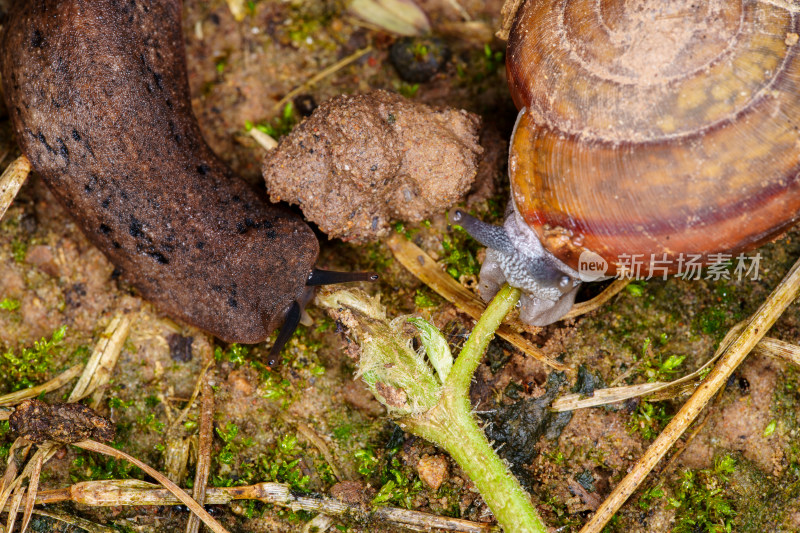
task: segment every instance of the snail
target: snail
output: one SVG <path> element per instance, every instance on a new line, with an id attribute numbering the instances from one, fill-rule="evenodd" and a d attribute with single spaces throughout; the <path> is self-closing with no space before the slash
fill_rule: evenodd
<path id="1" fill-rule="evenodd" d="M 211 152 L 203 138 L 191 108 L 182 32 L 180 0 L 91 0 L 19 0 L 11 10 L 2 39 L 2 77 L 6 103 L 20 147 L 44 182 L 92 241 L 143 296 L 163 312 L 206 331 L 227 342 L 256 343 L 265 340 L 276 327 L 283 325 L 267 361 L 274 365 L 280 350 L 297 325 L 309 286 L 377 278 L 369 273 L 333 273 L 313 269 L 320 248 L 314 233 L 300 217 L 283 207 L 268 204 Z"/>
<path id="2" fill-rule="evenodd" d="M 715 256 L 745 252 L 783 233 L 797 221 L 800 208 L 800 101 L 796 83 L 800 79 L 798 1 L 763 2 L 754 0 L 664 1 L 527 0 L 517 9 L 508 41 L 506 64 L 510 92 L 519 112 L 509 151 L 509 172 L 512 194 L 504 227 L 490 226 L 456 209 L 450 217 L 489 249 L 481 271 L 481 296 L 489 298 L 505 280 L 523 290 L 521 317 L 533 326 L 556 322 L 570 308 L 581 280 L 581 260 L 586 257 L 607 264 L 607 277 L 632 272 L 630 258 L 641 258 L 640 275 L 677 271 L 687 256 L 698 256 L 703 264 L 712 263 Z"/>

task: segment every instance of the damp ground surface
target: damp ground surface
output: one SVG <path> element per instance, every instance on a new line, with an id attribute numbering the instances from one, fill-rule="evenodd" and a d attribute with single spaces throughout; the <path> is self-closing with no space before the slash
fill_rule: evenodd
<path id="1" fill-rule="evenodd" d="M 387 88 L 426 104 L 460 107 L 483 117 L 484 160 L 467 206 L 484 220 L 499 221 L 507 199 L 504 154 L 516 113 L 504 85 L 503 42 L 479 38 L 499 26 L 500 2 L 460 1 L 476 25 L 468 32 L 453 2 L 421 1 L 451 55 L 429 82 L 404 82 L 389 60 L 389 50 L 398 37 L 355 19 L 340 2 L 252 2 L 243 21 L 235 22 L 224 2 L 185 0 L 183 22 L 193 106 L 210 146 L 241 175 L 260 188 L 261 149 L 245 131 L 258 126 L 279 136 L 289 131 L 309 105 L 340 94 Z M 262 364 L 271 343 L 245 347 L 216 344 L 214 437 L 210 485 L 231 486 L 270 481 L 288 483 L 296 494 L 333 495 L 489 523 L 493 517 L 464 474 L 441 450 L 397 428 L 355 375 L 353 351 L 333 321 L 311 305 L 309 325 L 301 326 L 283 354 L 280 369 L 271 372 Z M 112 265 L 86 240 L 48 190 L 33 175 L 0 225 L 0 354 L 16 354 L 43 338 L 56 341 L 45 349 L 0 357 L 1 393 L 40 383 L 86 358 L 113 315 L 126 312 L 135 320 L 100 411 L 116 425 L 115 445 L 191 487 L 194 472 L 199 413 L 195 406 L 181 424 L 172 424 L 191 396 L 201 369 L 200 333 L 166 318 L 119 281 Z M 608 532 L 793 531 L 800 529 L 800 449 L 797 442 L 800 370 L 766 356 L 750 356 L 683 438 L 614 519 Z M 685 398 L 651 402 L 637 400 L 578 411 L 556 420 L 531 402 L 559 382 L 546 366 L 495 340 L 477 373 L 471 396 L 507 458 L 548 525 L 560 531 L 577 531 L 663 428 Z M 529 332 L 530 339 L 574 370 L 560 391 L 676 378 L 701 367 L 730 328 L 753 313 L 800 254 L 798 233 L 794 232 L 760 250 L 759 280 L 655 280 L 634 283 L 600 309 L 584 317 Z M 380 294 L 391 315 L 414 314 L 433 320 L 458 347 L 474 322 L 435 294 L 396 263 L 383 242 L 358 246 L 320 236 L 323 242 L 319 266 L 330 269 L 379 271 L 381 281 L 364 289 Z M 438 260 L 455 279 L 474 289 L 482 251 L 476 243 L 447 225 L 443 213 L 418 224 L 394 227 Z M 63 503 L 58 510 L 128 532 L 167 532 L 183 530 L 187 514 L 183 506 L 93 508 Z M 57 488 L 84 480 L 144 478 L 143 473 L 120 462 L 67 446 L 43 468 L 42 489 Z M 212 508 L 212 512 L 232 532 L 298 532 L 314 515 L 252 502 Z M 302 92 L 303 99 L 291 109 L 275 105 L 289 92 L 328 66 L 370 45 L 373 51 Z M 800 342 L 800 307 L 792 305 L 768 335 L 789 342 Z M 390 524 L 350 519 L 335 522 L 338 531 L 402 531 Z M 5 112 L 0 120 L 0 151 L 7 165 L 18 153 Z M 6 460 L 13 437 L 6 422 L 0 425 L 0 459 Z M 37 516 L 33 531 L 66 531 L 64 524 Z M 174 467 L 168 457 L 189 445 L 188 465 Z M 70 386 L 44 396 L 47 402 L 63 401 Z M 522 411 L 530 423 L 515 424 Z"/>

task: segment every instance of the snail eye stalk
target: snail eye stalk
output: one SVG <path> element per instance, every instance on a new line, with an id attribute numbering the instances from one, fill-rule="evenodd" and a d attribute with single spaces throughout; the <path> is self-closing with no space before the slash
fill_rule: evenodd
<path id="1" fill-rule="evenodd" d="M 456 224 L 462 227 L 472 237 L 486 247 L 494 249 L 507 254 L 514 254 L 514 247 L 504 228 L 499 226 L 488 224 L 470 215 L 458 208 L 453 208 L 448 215 L 451 224 Z"/>

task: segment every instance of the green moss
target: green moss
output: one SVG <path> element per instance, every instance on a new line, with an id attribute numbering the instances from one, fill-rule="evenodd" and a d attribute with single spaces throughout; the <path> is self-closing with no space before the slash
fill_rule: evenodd
<path id="1" fill-rule="evenodd" d="M 677 510 L 674 533 L 720 533 L 732 531 L 734 517 L 736 513 L 732 500 L 727 492 L 729 476 L 733 473 L 736 467 L 736 462 L 732 456 L 723 456 L 716 460 L 713 468 L 698 470 L 687 470 L 682 472 L 680 480 L 674 490 L 674 497 L 669 499 L 669 504 Z"/>
<path id="2" fill-rule="evenodd" d="M 403 96 L 407 98 L 413 98 L 417 93 L 420 87 L 419 83 L 412 84 L 405 82 L 401 82 L 398 87 L 398 92 Z"/>
<path id="3" fill-rule="evenodd" d="M 438 296 L 428 289 L 424 288 L 425 289 L 417 289 L 416 292 L 415 299 L 414 297 L 415 305 L 419 308 L 429 308 L 436 307 L 442 303 L 442 300 Z"/>
<path id="4" fill-rule="evenodd" d="M 18 300 L 9 298 L 4 298 L 0 303 L 0 309 L 10 311 L 14 311 L 18 310 L 21 304 Z"/>
<path id="5" fill-rule="evenodd" d="M 133 478 L 140 479 L 144 479 L 144 473 L 138 468 L 123 460 L 119 460 L 103 455 L 92 453 L 79 448 L 71 447 L 76 454 L 70 466 L 69 473 L 70 479 L 74 482 L 119 479 L 128 479 Z"/>
<path id="6" fill-rule="evenodd" d="M 254 123 L 250 121 L 245 121 L 245 130 L 249 131 L 255 128 L 277 140 L 291 132 L 298 120 L 295 111 L 294 106 L 292 102 L 288 102 L 285 106 L 280 116 L 273 119 L 269 122 L 264 122 Z"/>
<path id="7" fill-rule="evenodd" d="M 16 238 L 11 242 L 12 256 L 16 263 L 22 264 L 24 262 L 28 247 L 29 243 L 26 241 Z"/>
<path id="8" fill-rule="evenodd" d="M 477 253 L 481 246 L 478 242 L 471 238 L 462 227 L 456 225 L 453 232 L 449 235 L 444 235 L 442 241 L 443 255 L 442 260 L 448 273 L 458 281 L 463 276 L 477 276 L 480 271 L 480 265 L 476 258 Z"/>
<path id="9" fill-rule="evenodd" d="M 31 348 L 23 348 L 17 353 L 11 350 L 4 352 L 0 361 L 0 372 L 6 381 L 6 388 L 15 391 L 30 387 L 45 380 L 48 373 L 53 370 L 55 356 L 60 354 L 63 348 L 63 341 L 66 334 L 66 326 L 61 326 L 52 335 L 50 339 L 43 338 Z"/>
<path id="10" fill-rule="evenodd" d="M 312 490 L 322 490 L 334 482 L 335 478 L 329 466 L 321 455 L 315 454 L 300 443 L 293 432 L 287 433 L 280 437 L 272 448 L 260 453 L 251 459 L 242 461 L 243 450 L 254 446 L 252 439 L 241 439 L 237 436 L 239 431 L 235 425 L 228 423 L 223 429 L 217 428 L 217 434 L 224 443 L 219 453 L 215 457 L 217 472 L 212 478 L 213 486 L 233 486 L 246 485 L 263 482 L 278 482 L 288 484 L 294 492 L 307 493 Z M 305 473 L 303 469 L 310 469 L 315 472 L 317 480 L 312 487 L 312 477 Z M 320 486 L 320 481 L 326 486 Z"/>
<path id="11" fill-rule="evenodd" d="M 485 44 L 483 49 L 475 49 L 471 52 L 468 60 L 459 62 L 456 64 L 457 75 L 461 83 L 469 85 L 476 85 L 492 78 L 501 68 L 505 62 L 505 57 L 504 50 L 493 50 L 489 44 Z"/>
<path id="12" fill-rule="evenodd" d="M 638 506 L 643 510 L 648 510 L 654 502 L 661 499 L 666 495 L 660 483 L 654 487 L 652 487 L 644 491 L 638 500 Z"/>
<path id="13" fill-rule="evenodd" d="M 233 343 L 225 350 L 220 347 L 215 347 L 214 357 L 216 361 L 233 363 L 234 365 L 238 366 L 248 362 L 248 358 L 250 351 L 248 347 Z"/>
<path id="14" fill-rule="evenodd" d="M 647 440 L 652 440 L 660 433 L 672 417 L 671 413 L 666 402 L 650 403 L 652 402 L 642 401 L 631 415 L 628 424 L 629 431 L 633 433 L 637 433 L 643 438 Z"/>
<path id="15" fill-rule="evenodd" d="M 408 467 L 403 467 L 397 457 L 392 456 L 381 476 L 381 486 L 377 493 L 372 500 L 373 505 L 389 504 L 399 506 L 408 509 L 412 509 L 414 505 L 414 499 L 421 491 L 423 487 L 421 481 L 413 470 Z"/>

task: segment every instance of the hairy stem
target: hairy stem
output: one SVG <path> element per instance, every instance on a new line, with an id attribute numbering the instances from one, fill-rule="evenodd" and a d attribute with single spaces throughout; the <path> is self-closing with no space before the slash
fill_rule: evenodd
<path id="1" fill-rule="evenodd" d="M 479 364 L 488 345 L 505 316 L 517 303 L 521 291 L 505 285 L 495 297 L 479 320 L 449 374 L 444 386 L 441 400 L 436 406 L 420 416 L 409 416 L 399 420 L 401 427 L 436 444 L 447 451 L 473 481 L 487 504 L 506 533 L 544 533 L 548 531 L 531 502 L 530 498 L 493 449 L 478 425 L 469 401 L 469 386 L 474 372 Z"/>

